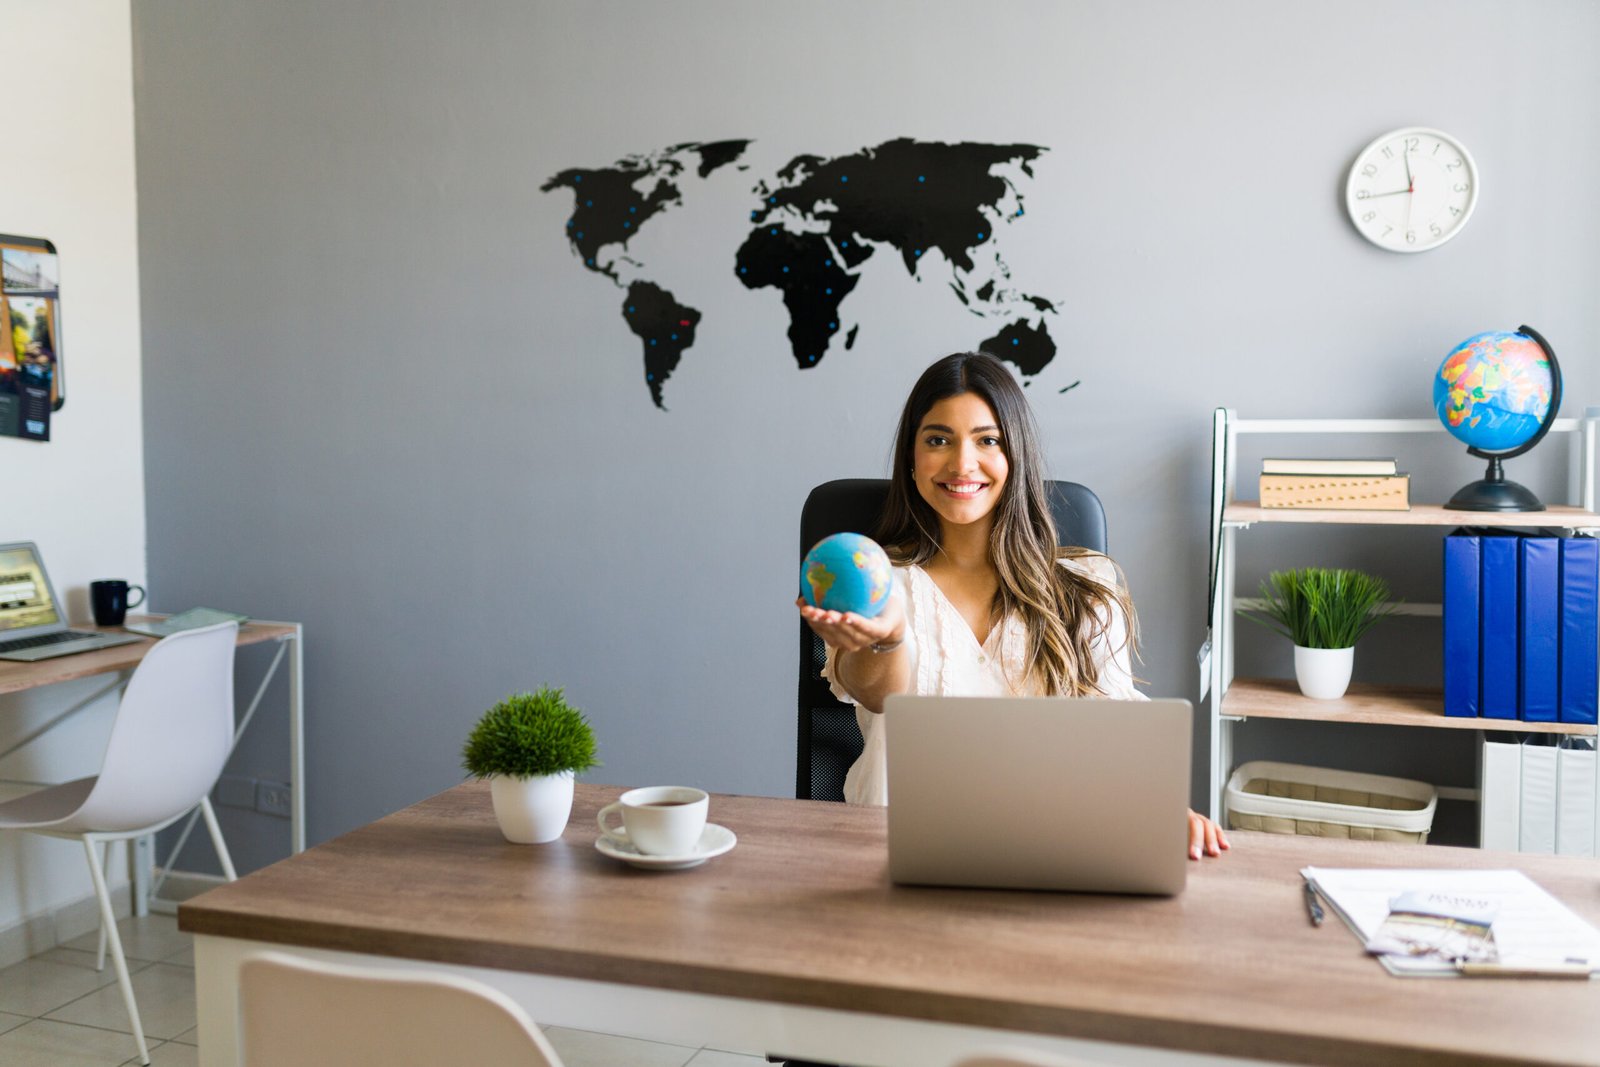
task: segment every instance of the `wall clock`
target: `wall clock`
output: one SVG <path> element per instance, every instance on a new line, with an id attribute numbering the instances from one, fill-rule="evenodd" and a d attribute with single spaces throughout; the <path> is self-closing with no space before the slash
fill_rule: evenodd
<path id="1" fill-rule="evenodd" d="M 1346 206 L 1353 224 L 1361 235 L 1379 247 L 1394 252 L 1418 252 L 1437 247 L 1459 233 L 1471 215 L 1478 196 L 1479 182 L 1474 160 L 1457 139 L 1436 129 L 1408 127 L 1382 134 L 1360 152 L 1350 170 L 1346 188 Z"/>

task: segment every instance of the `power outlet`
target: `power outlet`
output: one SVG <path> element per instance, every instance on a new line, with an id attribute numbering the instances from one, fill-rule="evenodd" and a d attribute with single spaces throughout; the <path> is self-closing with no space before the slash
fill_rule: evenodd
<path id="1" fill-rule="evenodd" d="M 241 776 L 225 775 L 219 778 L 214 794 L 217 805 L 249 811 L 256 808 L 258 783 L 255 779 Z"/>
<path id="2" fill-rule="evenodd" d="M 287 783 L 260 781 L 256 785 L 255 808 L 260 813 L 287 818 L 290 816 L 290 790 Z"/>

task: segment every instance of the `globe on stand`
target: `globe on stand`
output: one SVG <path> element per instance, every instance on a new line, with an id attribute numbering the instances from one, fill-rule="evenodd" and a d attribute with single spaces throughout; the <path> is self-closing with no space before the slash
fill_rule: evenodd
<path id="1" fill-rule="evenodd" d="M 1451 434 L 1468 445 L 1468 454 L 1489 461 L 1485 477 L 1460 489 L 1444 507 L 1452 510 L 1513 512 L 1545 510 L 1545 505 L 1527 488 L 1505 478 L 1501 461 L 1524 454 L 1545 437 L 1558 415 L 1562 390 L 1561 370 L 1551 347 L 1537 331 L 1523 324 L 1516 332 L 1490 332 L 1478 334 L 1457 345 L 1445 358 L 1433 382 L 1433 400 L 1437 415 Z"/>
<path id="2" fill-rule="evenodd" d="M 800 578 L 802 595 L 809 604 L 822 609 L 856 614 L 868 618 L 878 615 L 887 605 L 893 579 L 892 565 L 883 549 L 872 539 L 858 533 L 838 533 L 822 539 L 807 554 L 802 564 Z"/>

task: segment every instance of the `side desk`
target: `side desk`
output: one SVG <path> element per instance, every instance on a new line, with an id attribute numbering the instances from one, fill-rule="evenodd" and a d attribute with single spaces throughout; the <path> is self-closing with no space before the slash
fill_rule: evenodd
<path id="1" fill-rule="evenodd" d="M 292 852 L 299 853 L 305 849 L 303 726 L 303 639 L 301 623 L 252 621 L 241 626 L 237 642 L 239 647 L 274 642 L 280 647 L 245 712 L 237 718 L 235 743 L 249 725 L 271 680 L 287 660 L 287 709 L 290 749 L 290 832 Z M 100 675 L 117 674 L 106 686 L 57 714 L 0 752 L 0 760 L 30 743 L 98 699 L 125 686 L 128 677 L 156 641 L 148 637 L 135 643 L 32 662 L 0 661 L 0 696 Z M 135 914 L 145 914 L 148 909 L 150 861 L 149 842 L 141 841 L 135 868 Z M 80 625 L 75 629 L 115 631 L 119 629 Z M 131 621 L 154 620 L 162 616 L 129 616 Z"/>
<path id="2" fill-rule="evenodd" d="M 581 783 L 566 834 L 547 846 L 509 845 L 498 833 L 486 784 L 471 781 L 182 904 L 179 927 L 195 934 L 200 1060 L 211 1067 L 234 1064 L 238 965 L 249 952 L 269 947 L 317 959 L 467 974 L 507 992 L 538 1021 L 684 1044 L 878 1067 L 944 1067 L 974 1049 L 1021 1045 L 1119 1064 L 1600 1064 L 1600 985 L 1557 979 L 1402 979 L 1389 976 L 1336 917 L 1318 929 L 1309 924 L 1298 871 L 1303 866 L 1519 867 L 1590 922 L 1600 922 L 1600 860 L 1237 832 L 1231 854 L 1191 865 L 1187 892 L 1170 899 L 891 886 L 887 878 L 885 810 L 785 799 L 713 796 L 710 818 L 739 835 L 734 850 L 695 869 L 656 873 L 629 868 L 596 852 L 594 814 L 620 790 Z"/>

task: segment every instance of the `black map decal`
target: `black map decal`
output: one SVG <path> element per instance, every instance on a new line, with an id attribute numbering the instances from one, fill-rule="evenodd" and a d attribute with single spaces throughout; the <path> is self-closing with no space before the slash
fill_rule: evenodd
<path id="1" fill-rule="evenodd" d="M 751 189 L 750 234 L 732 254 L 733 269 L 744 288 L 776 290 L 788 315 L 788 350 L 799 369 L 813 368 L 824 360 L 842 331 L 841 349 L 851 350 L 872 328 L 846 318 L 847 300 L 879 250 L 891 254 L 918 283 L 937 271 L 961 307 L 990 325 L 967 342 L 1012 363 L 1026 384 L 1053 361 L 1057 350 L 1044 317 L 1059 314 L 1058 301 L 1014 288 L 1009 267 L 998 251 L 997 230 L 1024 219 L 1024 199 L 1016 178 L 1032 179 L 1034 164 L 1047 149 L 1028 144 L 942 143 L 900 138 L 844 156 L 799 155 Z M 585 268 L 626 289 L 623 317 L 643 346 L 645 382 L 655 406 L 665 409 L 663 387 L 693 343 L 702 316 L 630 252 L 629 244 L 646 223 L 682 205 L 687 181 L 701 181 L 742 159 L 751 141 L 684 142 L 658 152 L 626 157 L 607 167 L 565 169 L 543 184 L 542 191 L 568 190 L 575 205 L 565 227 L 569 247 Z"/>

